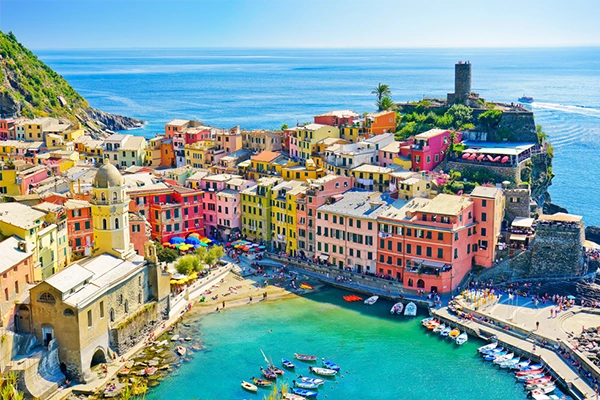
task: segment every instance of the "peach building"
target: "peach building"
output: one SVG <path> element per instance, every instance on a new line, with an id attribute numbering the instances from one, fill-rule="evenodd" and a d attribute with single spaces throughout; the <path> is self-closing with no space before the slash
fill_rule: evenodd
<path id="1" fill-rule="evenodd" d="M 20 240 L 13 236 L 0 242 L 0 269 L 0 326 L 10 326 L 13 322 L 12 317 L 14 313 L 15 300 L 28 289 L 28 284 L 32 281 L 34 276 L 33 267 L 33 252 L 27 247 L 32 245 Z"/>

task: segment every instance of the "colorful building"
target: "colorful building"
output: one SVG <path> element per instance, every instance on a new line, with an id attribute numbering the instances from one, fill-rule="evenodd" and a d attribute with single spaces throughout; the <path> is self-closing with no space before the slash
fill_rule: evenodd
<path id="1" fill-rule="evenodd" d="M 296 132 L 298 141 L 298 157 L 303 160 L 307 160 L 311 158 L 314 152 L 316 154 L 316 144 L 320 141 L 326 138 L 331 137 L 340 138 L 340 132 L 339 128 L 327 125 L 313 123 L 298 127 Z"/>
<path id="2" fill-rule="evenodd" d="M 385 133 L 391 133 L 395 132 L 396 128 L 396 112 L 392 110 L 390 111 L 382 111 L 368 114 L 367 119 L 371 120 L 370 121 L 369 128 L 369 132 L 374 135 Z"/>
<path id="3" fill-rule="evenodd" d="M 216 210 L 217 232 L 212 236 L 220 240 L 224 240 L 229 237 L 232 233 L 241 231 L 242 208 L 240 192 L 255 185 L 255 182 L 239 178 L 233 178 L 225 182 L 225 188 L 216 193 Z"/>
<path id="4" fill-rule="evenodd" d="M 250 161 L 250 167 L 246 169 L 247 174 L 247 179 L 257 181 L 262 177 L 277 176 L 281 176 L 282 168 L 289 165 L 289 158 L 282 154 L 277 152 L 264 151 L 256 155 L 251 156 Z"/>
<path id="5" fill-rule="evenodd" d="M 307 188 L 306 184 L 301 181 L 290 180 L 292 181 L 283 181 L 272 187 L 271 202 L 271 224 L 273 247 L 273 251 L 284 252 L 295 257 L 297 249 L 296 230 L 296 198 L 298 194 L 304 192 Z"/>
<path id="6" fill-rule="evenodd" d="M 224 150 L 225 154 L 230 154 L 242 149 L 242 134 L 238 126 L 228 130 L 216 130 L 216 141 L 218 150 Z"/>
<path id="7" fill-rule="evenodd" d="M 261 178 L 256 185 L 248 188 L 241 192 L 242 215 L 242 233 L 249 238 L 264 241 L 266 246 L 270 248 L 272 245 L 271 240 L 273 230 L 271 226 L 272 216 L 272 197 L 273 193 L 272 188 L 280 182 L 282 178 L 276 177 Z"/>
<path id="8" fill-rule="evenodd" d="M 181 166 L 185 164 L 185 153 L 184 148 L 186 143 L 190 144 L 202 140 L 202 131 L 206 132 L 206 130 L 199 129 L 194 131 L 189 131 L 190 138 L 186 137 L 188 129 L 199 128 L 204 127 L 202 122 L 190 120 L 174 119 L 165 125 L 165 134 L 166 138 L 171 139 L 174 153 L 176 166 Z M 214 139 L 214 137 L 210 138 L 207 139 Z"/>
<path id="9" fill-rule="evenodd" d="M 56 225 L 56 247 L 57 271 L 66 268 L 70 262 L 72 257 L 68 239 L 67 215 L 64 206 L 45 201 L 32 207 L 37 210 L 41 211 L 45 213 L 45 220 L 47 224 L 52 224 Z"/>
<path id="10" fill-rule="evenodd" d="M 68 236 L 69 244 L 71 247 L 71 251 L 74 259 L 78 259 L 90 255 L 94 235 L 92 223 L 91 205 L 88 201 L 69 199 L 64 204 L 66 211 L 67 218 Z"/>
<path id="11" fill-rule="evenodd" d="M 144 216 L 139 214 L 129 212 L 129 221 L 130 239 L 133 246 L 134 250 L 138 255 L 143 256 L 144 254 L 144 247 L 147 242 L 151 239 L 151 226 Z"/>
<path id="12" fill-rule="evenodd" d="M 352 169 L 365 164 L 379 164 L 379 150 L 394 141 L 394 135 L 389 133 L 376 136 L 361 141 L 357 143 L 343 144 L 345 145 L 336 144 L 326 149 L 324 159 L 326 168 L 337 175 L 350 176 Z"/>
<path id="13" fill-rule="evenodd" d="M 201 179 L 200 183 L 200 187 L 203 191 L 202 203 L 204 212 L 204 225 L 206 234 L 216 238 L 218 235 L 218 204 L 217 193 L 226 189 L 226 184 L 229 180 L 242 178 L 238 175 L 220 174 L 218 175 L 208 175 Z"/>
<path id="14" fill-rule="evenodd" d="M 315 161 L 312 159 L 308 160 L 302 165 L 299 163 L 288 163 L 289 166 L 283 167 L 281 171 L 281 175 L 284 180 L 298 180 L 305 181 L 317 179 L 323 177 L 326 173 L 324 168 L 317 166 Z"/>
<path id="15" fill-rule="evenodd" d="M 9 327 L 13 325 L 13 318 L 16 301 L 28 288 L 28 284 L 32 282 L 34 278 L 33 264 L 33 252 L 26 242 L 18 240 L 16 237 L 12 236 L 0 242 L 0 270 L 0 326 Z"/>
<path id="16" fill-rule="evenodd" d="M 412 169 L 415 171 L 431 171 L 443 161 L 450 145 L 452 132 L 448 130 L 438 129 L 433 129 L 414 136 L 414 142 L 410 149 L 412 158 Z M 457 131 L 455 141 L 460 143 L 462 136 Z"/>
<path id="17" fill-rule="evenodd" d="M 270 151 L 274 152 L 282 150 L 283 133 L 278 131 L 257 130 L 245 131 L 247 130 L 241 131 L 242 137 L 243 148 L 255 152 Z"/>
<path id="18" fill-rule="evenodd" d="M 348 110 L 334 110 L 314 117 L 314 123 L 317 124 L 335 126 L 339 128 L 345 125 L 351 125 L 355 118 L 359 117 L 358 113 Z"/>
<path id="19" fill-rule="evenodd" d="M 496 261 L 495 257 L 505 212 L 505 203 L 506 199 L 502 190 L 496 187 L 476 186 L 469 196 L 474 203 L 474 218 L 478 223 L 478 233 L 477 252 L 474 259 L 475 264 L 485 267 L 492 267 Z"/>
<path id="20" fill-rule="evenodd" d="M 381 167 L 377 165 L 364 164 L 351 170 L 350 173 L 354 179 L 355 187 L 366 190 L 384 192 L 388 192 L 390 187 L 390 174 L 401 169 L 401 168 L 397 166 Z"/>

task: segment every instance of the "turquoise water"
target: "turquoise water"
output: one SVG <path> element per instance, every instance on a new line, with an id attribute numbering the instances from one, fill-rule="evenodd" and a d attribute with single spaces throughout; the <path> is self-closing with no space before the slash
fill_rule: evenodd
<path id="1" fill-rule="evenodd" d="M 228 310 L 222 313 L 197 317 L 189 322 L 199 326 L 206 350 L 194 354 L 192 361 L 186 364 L 149 393 L 148 400 L 161 399 L 261 399 L 268 393 L 268 389 L 259 389 L 259 394 L 251 394 L 241 389 L 240 382 L 261 374 L 259 368 L 265 365 L 261 349 L 279 365 L 281 358 L 293 359 L 294 352 L 318 355 L 341 365 L 343 375 L 327 382 L 319 392 L 319 398 L 332 400 L 351 399 L 486 399 L 490 400 L 525 399 L 527 395 L 510 374 L 484 362 L 476 354 L 476 349 L 482 342 L 472 339 L 461 347 L 432 333 L 426 333 L 420 325 L 421 316 L 413 319 L 388 314 L 392 303 L 381 300 L 372 307 L 359 303 L 346 303 L 341 299 L 346 293 L 336 289 L 329 288 L 304 298 L 269 302 Z M 295 360 L 297 372 L 308 376 L 307 364 Z M 283 378 L 291 382 L 293 374 L 288 371 Z"/>

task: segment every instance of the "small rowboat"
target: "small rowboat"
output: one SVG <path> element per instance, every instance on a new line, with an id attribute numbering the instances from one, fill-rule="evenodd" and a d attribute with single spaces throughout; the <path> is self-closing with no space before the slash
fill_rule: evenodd
<path id="1" fill-rule="evenodd" d="M 434 327 L 433 332 L 434 333 L 441 333 L 446 327 L 446 325 L 442 323 Z"/>
<path id="2" fill-rule="evenodd" d="M 260 368 L 262 373 L 264 377 L 271 380 L 275 380 L 277 377 L 277 375 L 275 373 L 268 369 L 263 369 L 262 367 Z"/>
<path id="3" fill-rule="evenodd" d="M 396 314 L 400 315 L 402 312 L 404 307 L 403 303 L 399 302 L 395 304 L 394 305 L 389 312 L 392 314 Z"/>
<path id="4" fill-rule="evenodd" d="M 318 393 L 318 392 L 305 389 L 297 388 L 293 388 L 291 389 L 294 395 L 295 394 L 302 396 L 306 398 L 317 397 Z"/>
<path id="5" fill-rule="evenodd" d="M 514 365 L 518 364 L 520 361 L 520 357 L 515 357 L 511 359 L 500 363 L 500 368 L 509 368 Z"/>
<path id="6" fill-rule="evenodd" d="M 427 326 L 429 323 L 429 322 L 433 321 L 433 317 L 429 317 L 424 319 L 421 321 L 421 323 L 423 326 Z"/>
<path id="7" fill-rule="evenodd" d="M 334 376 L 338 371 L 331 369 L 315 367 L 309 367 L 309 371 L 314 373 L 318 375 L 327 376 Z"/>
<path id="8" fill-rule="evenodd" d="M 417 312 L 417 307 L 415 303 L 413 302 L 411 302 L 407 304 L 404 311 L 404 315 L 407 316 L 416 316 Z"/>
<path id="9" fill-rule="evenodd" d="M 325 381 L 324 380 L 320 378 L 304 377 L 300 375 L 299 377 L 298 375 L 298 380 L 304 382 L 309 383 L 313 383 L 319 385 L 319 386 L 324 384 Z"/>
<path id="10" fill-rule="evenodd" d="M 478 348 L 478 352 L 481 353 L 487 350 L 491 350 L 497 347 L 497 342 L 493 342 L 493 343 L 488 344 L 484 346 L 482 346 Z"/>
<path id="11" fill-rule="evenodd" d="M 176 353 L 181 356 L 185 356 L 187 351 L 185 347 L 181 346 L 178 346 L 176 349 Z"/>
<path id="12" fill-rule="evenodd" d="M 544 367 L 540 364 L 531 364 L 529 365 L 521 368 L 520 371 L 527 371 L 541 369 Z"/>
<path id="13" fill-rule="evenodd" d="M 531 361 L 532 360 L 528 360 L 515 364 L 517 365 L 511 366 L 511 369 L 515 369 L 520 370 L 530 365 Z"/>
<path id="14" fill-rule="evenodd" d="M 508 353 L 508 354 L 495 358 L 493 361 L 494 364 L 499 364 L 503 362 L 511 359 L 514 357 L 514 353 Z"/>
<path id="15" fill-rule="evenodd" d="M 252 378 L 253 383 L 257 386 L 264 387 L 271 386 L 272 384 L 272 382 L 271 381 L 257 378 Z"/>
<path id="16" fill-rule="evenodd" d="M 517 380 L 521 382 L 526 382 L 527 380 L 536 379 L 544 377 L 544 375 L 543 373 L 540 373 L 536 374 L 520 376 L 516 377 Z"/>
<path id="17" fill-rule="evenodd" d="M 452 329 L 450 326 L 447 326 L 440 334 L 440 336 L 445 337 L 447 337 L 448 336 Z"/>
<path id="18" fill-rule="evenodd" d="M 456 328 L 449 333 L 448 337 L 453 340 L 455 340 L 460 334 L 460 330 Z"/>
<path id="19" fill-rule="evenodd" d="M 273 365 L 269 365 L 269 370 L 274 373 L 278 375 L 284 375 L 284 371 L 281 369 Z"/>
<path id="20" fill-rule="evenodd" d="M 291 393 L 285 393 L 283 398 L 286 400 L 306 400 L 306 398 L 302 396 Z"/>
<path id="21" fill-rule="evenodd" d="M 526 391 L 530 391 L 543 388 L 549 386 L 554 386 L 554 383 L 551 381 L 547 381 L 539 383 L 535 384 L 535 383 L 530 384 L 526 384 L 525 389 Z"/>
<path id="22" fill-rule="evenodd" d="M 364 304 L 368 305 L 372 305 L 376 303 L 379 298 L 380 297 L 375 295 L 370 297 L 364 301 Z"/>
<path id="23" fill-rule="evenodd" d="M 308 355 L 304 354 L 300 354 L 294 353 L 295 358 L 304 361 L 315 361 L 317 358 L 317 356 Z"/>
<path id="24" fill-rule="evenodd" d="M 282 359 L 282 364 L 285 368 L 290 369 L 294 369 L 295 367 L 295 365 L 290 361 L 286 359 Z"/>
<path id="25" fill-rule="evenodd" d="M 526 380 L 526 383 L 531 384 L 535 384 L 544 383 L 550 381 L 551 381 L 552 377 L 550 376 L 544 376 L 544 377 Z"/>
<path id="26" fill-rule="evenodd" d="M 531 390 L 531 395 L 544 394 L 552 393 L 556 388 L 556 386 L 554 385 L 549 385 L 551 386 L 546 386 L 538 388 L 532 391 Z"/>
<path id="27" fill-rule="evenodd" d="M 322 359 L 322 363 L 325 368 L 337 371 L 339 372 L 340 370 L 340 366 L 330 361 L 326 360 L 323 357 Z"/>
<path id="28" fill-rule="evenodd" d="M 433 330 L 438 326 L 440 325 L 440 322 L 436 320 L 432 320 L 427 326 L 428 331 L 429 330 Z"/>
<path id="29" fill-rule="evenodd" d="M 258 391 L 258 387 L 255 385 L 245 381 L 242 381 L 241 384 L 242 388 L 248 391 L 255 393 Z"/>
<path id="30" fill-rule="evenodd" d="M 463 332 L 457 337 L 455 342 L 457 345 L 461 345 L 468 341 L 468 336 L 466 332 Z"/>
<path id="31" fill-rule="evenodd" d="M 318 389 L 319 384 L 313 383 L 305 382 L 293 380 L 292 382 L 295 386 L 296 387 L 306 389 Z"/>
<path id="32" fill-rule="evenodd" d="M 303 282 L 298 286 L 302 289 L 309 290 L 313 290 L 314 288 L 313 286 L 305 282 Z"/>
<path id="33" fill-rule="evenodd" d="M 522 376 L 533 375 L 543 373 L 543 369 L 539 368 L 541 369 L 532 370 L 522 371 L 517 372 L 516 375 L 518 377 Z"/>

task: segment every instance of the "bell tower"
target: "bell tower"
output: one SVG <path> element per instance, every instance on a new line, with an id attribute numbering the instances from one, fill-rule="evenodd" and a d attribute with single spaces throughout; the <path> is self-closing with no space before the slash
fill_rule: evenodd
<path id="1" fill-rule="evenodd" d="M 129 225 L 129 198 L 125 191 L 125 182 L 119 171 L 105 159 L 103 164 L 98 170 L 92 184 L 92 197 L 90 201 L 93 221 L 94 240 L 92 254 L 96 255 L 107 253 L 122 259 L 128 259 L 136 254 L 130 240 Z"/>

